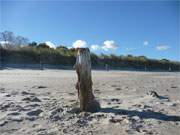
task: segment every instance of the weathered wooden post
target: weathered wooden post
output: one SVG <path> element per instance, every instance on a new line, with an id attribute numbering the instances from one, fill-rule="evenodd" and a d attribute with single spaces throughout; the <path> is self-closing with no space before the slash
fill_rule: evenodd
<path id="1" fill-rule="evenodd" d="M 77 73 L 78 79 L 78 81 L 76 85 L 76 89 L 78 90 L 78 97 L 80 101 L 80 110 L 82 111 L 95 112 L 99 110 L 100 109 L 100 105 L 95 99 L 92 88 L 92 84 L 91 69 L 91 63 L 90 52 L 88 48 L 78 48 L 77 51 L 77 55 L 75 67 Z"/>

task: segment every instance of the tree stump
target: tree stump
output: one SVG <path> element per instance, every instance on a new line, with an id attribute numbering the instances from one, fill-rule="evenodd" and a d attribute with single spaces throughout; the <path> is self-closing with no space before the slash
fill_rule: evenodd
<path id="1" fill-rule="evenodd" d="M 78 97 L 80 101 L 80 110 L 82 111 L 95 112 L 99 110 L 100 109 L 100 105 L 95 99 L 92 88 L 92 84 L 91 69 L 91 63 L 90 52 L 88 48 L 79 48 L 78 47 L 77 52 L 78 50 L 77 55 L 75 67 L 78 79 L 78 81 L 76 85 L 76 89 L 78 90 Z"/>

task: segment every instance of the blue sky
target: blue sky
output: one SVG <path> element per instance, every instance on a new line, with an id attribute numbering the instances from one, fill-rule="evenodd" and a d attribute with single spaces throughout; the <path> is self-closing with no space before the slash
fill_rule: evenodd
<path id="1" fill-rule="evenodd" d="M 28 38 L 31 41 L 43 42 L 48 41 L 57 45 L 61 44 L 70 47 L 74 45 L 87 46 L 93 51 L 99 54 L 102 52 L 107 54 L 114 53 L 118 55 L 125 55 L 130 54 L 138 56 L 140 55 L 144 55 L 150 58 L 158 58 L 156 59 L 167 58 L 173 60 L 180 60 L 180 57 L 179 22 L 180 17 L 179 12 L 180 2 L 176 1 L 123 1 L 74 1 L 44 1 L 16 1 L 0 0 L 0 19 L 1 17 L 0 25 L 1 31 L 5 30 L 12 31 L 17 35 L 21 35 Z"/>

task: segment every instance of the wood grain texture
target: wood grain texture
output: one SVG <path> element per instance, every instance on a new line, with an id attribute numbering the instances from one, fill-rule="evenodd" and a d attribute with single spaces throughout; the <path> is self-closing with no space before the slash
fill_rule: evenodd
<path id="1" fill-rule="evenodd" d="M 95 112 L 99 110 L 100 109 L 100 105 L 99 104 L 95 99 L 92 88 L 92 84 L 91 67 L 91 63 L 90 52 L 88 48 L 78 48 L 77 56 L 76 60 L 76 64 L 75 65 L 76 71 L 78 78 L 77 85 L 76 83 L 76 88 L 78 91 L 78 97 L 80 101 L 80 110 L 82 111 L 86 111 Z"/>

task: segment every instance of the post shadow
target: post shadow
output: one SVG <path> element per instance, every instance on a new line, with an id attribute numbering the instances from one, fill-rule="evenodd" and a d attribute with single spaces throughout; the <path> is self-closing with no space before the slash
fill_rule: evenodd
<path id="1" fill-rule="evenodd" d="M 180 121 L 180 116 L 171 115 L 167 115 L 160 112 L 156 112 L 149 110 L 145 110 L 141 111 L 133 110 L 117 109 L 113 108 L 101 108 L 100 112 L 107 113 L 113 113 L 117 115 L 127 115 L 129 117 L 137 116 L 142 119 L 151 119 L 149 118 L 165 121 L 171 121 L 175 122 L 176 121 Z"/>

